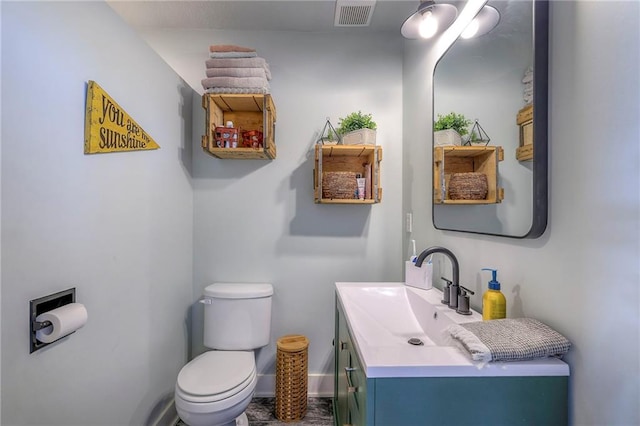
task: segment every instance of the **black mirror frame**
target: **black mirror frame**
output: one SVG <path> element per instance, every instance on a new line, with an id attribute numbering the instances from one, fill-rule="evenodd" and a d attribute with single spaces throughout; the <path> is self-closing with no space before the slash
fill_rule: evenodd
<path id="1" fill-rule="evenodd" d="M 541 237 L 547 228 L 548 214 L 548 166 L 549 162 L 548 139 L 548 85 L 549 41 L 549 0 L 533 0 L 533 44 L 534 48 L 533 75 L 534 80 L 533 93 L 534 116 L 533 125 L 533 146 L 535 162 L 533 160 L 533 199 L 532 204 L 533 214 L 531 227 L 527 233 L 521 236 L 484 232 L 468 231 L 449 228 L 438 228 L 435 223 L 435 206 L 432 202 L 432 222 L 435 229 L 453 231 L 520 239 L 528 238 L 532 239 Z M 435 105 L 434 99 L 432 95 L 432 112 Z M 431 188 L 435 187 L 432 174 Z"/>
<path id="2" fill-rule="evenodd" d="M 534 0 L 533 18 L 534 22 L 533 28 L 534 46 L 534 117 L 533 128 L 534 138 L 533 187 L 533 212 L 532 225 L 528 233 L 520 238 L 538 238 L 546 231 L 548 217 L 548 165 L 549 161 L 548 146 L 548 94 L 549 18 L 549 0 Z"/>

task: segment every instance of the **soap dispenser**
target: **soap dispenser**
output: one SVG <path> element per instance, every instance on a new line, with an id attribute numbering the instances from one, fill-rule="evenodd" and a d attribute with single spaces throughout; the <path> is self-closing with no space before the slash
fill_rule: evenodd
<path id="1" fill-rule="evenodd" d="M 488 290 L 484 293 L 482 301 L 482 312 L 483 320 L 501 319 L 506 317 L 506 298 L 500 290 L 500 284 L 497 280 L 497 270 L 489 268 L 483 268 L 482 270 L 492 271 L 492 278 L 488 285 Z"/>

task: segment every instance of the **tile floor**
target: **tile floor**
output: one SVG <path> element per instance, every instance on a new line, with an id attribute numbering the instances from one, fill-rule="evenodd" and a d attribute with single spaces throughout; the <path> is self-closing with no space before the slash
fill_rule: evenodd
<path id="1" fill-rule="evenodd" d="M 278 420 L 274 415 L 275 409 L 275 398 L 256 397 L 251 402 L 246 412 L 250 426 L 283 426 L 287 425 L 304 426 L 330 426 L 334 425 L 333 418 L 332 398 L 308 398 L 306 415 L 301 422 L 293 422 L 285 423 Z M 175 426 L 186 426 L 181 420 Z"/>

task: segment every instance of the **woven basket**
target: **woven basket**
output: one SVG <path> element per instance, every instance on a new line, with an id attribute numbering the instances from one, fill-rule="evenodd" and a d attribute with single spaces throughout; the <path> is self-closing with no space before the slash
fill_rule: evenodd
<path id="1" fill-rule="evenodd" d="M 454 173 L 450 176 L 448 191 L 449 199 L 454 200 L 485 200 L 488 192 L 488 184 L 486 174 L 482 173 L 468 172 L 470 173 Z"/>
<path id="2" fill-rule="evenodd" d="M 277 344 L 276 375 L 276 390 L 275 417 L 281 421 L 286 422 L 301 421 L 306 414 L 307 406 L 308 348 L 309 340 L 303 335 L 287 335 L 278 339 Z"/>
<path id="3" fill-rule="evenodd" d="M 356 172 L 324 172 L 322 179 L 322 197 L 330 199 L 350 199 L 357 198 L 357 189 Z"/>

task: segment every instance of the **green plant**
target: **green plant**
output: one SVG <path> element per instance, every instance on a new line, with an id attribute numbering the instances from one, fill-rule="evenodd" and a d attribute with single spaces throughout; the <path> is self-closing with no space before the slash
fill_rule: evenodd
<path id="1" fill-rule="evenodd" d="M 361 129 L 366 128 L 376 130 L 376 123 L 372 119 L 372 114 L 364 114 L 360 111 L 349 114 L 345 118 L 340 118 L 338 123 L 339 127 L 335 131 L 340 134 L 345 134 L 352 131 Z"/>
<path id="2" fill-rule="evenodd" d="M 327 132 L 327 134 L 323 139 L 327 141 L 333 141 L 335 140 L 335 136 L 332 130 L 330 129 L 328 129 Z"/>
<path id="3" fill-rule="evenodd" d="M 438 120 L 434 124 L 433 130 L 437 131 L 449 129 L 454 129 L 462 136 L 468 133 L 467 127 L 473 122 L 467 119 L 463 114 L 457 114 L 452 112 L 444 116 L 438 113 Z"/>

